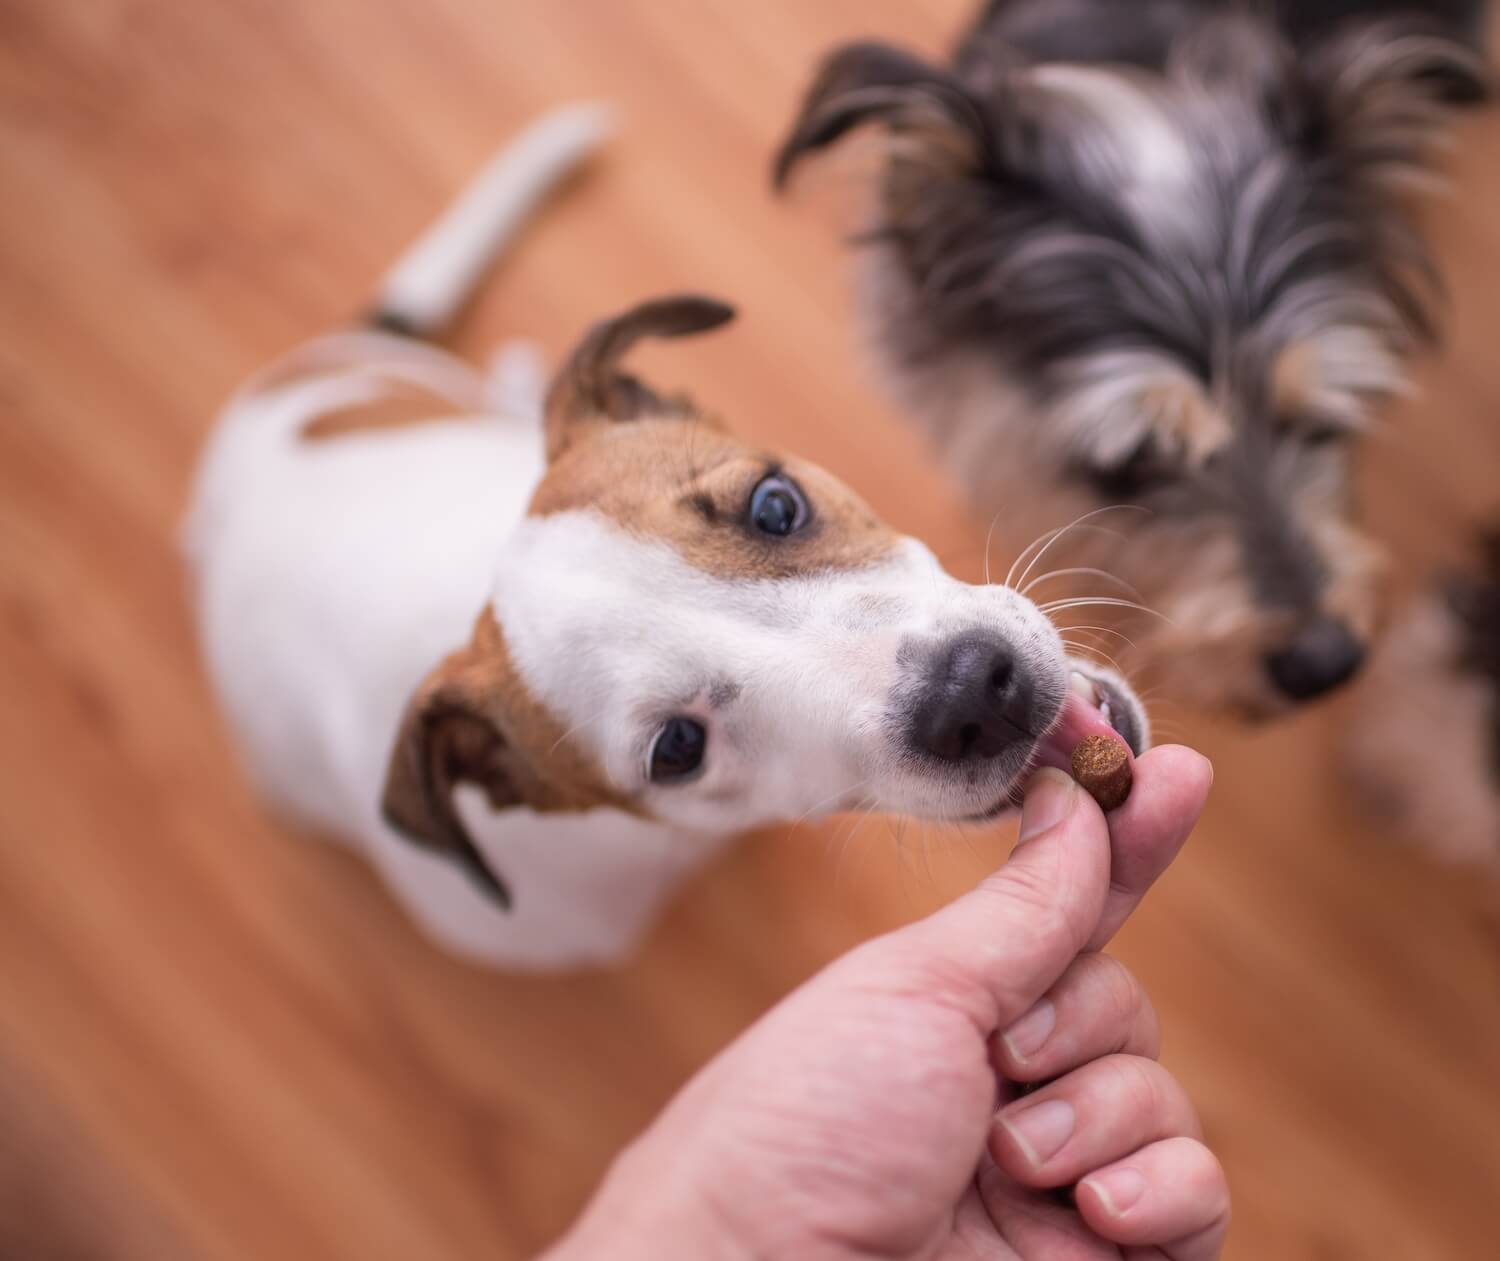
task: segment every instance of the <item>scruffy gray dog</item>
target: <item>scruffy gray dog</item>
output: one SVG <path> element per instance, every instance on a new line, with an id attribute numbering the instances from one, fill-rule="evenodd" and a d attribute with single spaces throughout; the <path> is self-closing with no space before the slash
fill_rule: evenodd
<path id="1" fill-rule="evenodd" d="M 776 162 L 777 180 L 858 127 L 878 136 L 878 178 L 860 247 L 863 309 L 881 365 L 898 399 L 924 424 L 985 515 L 1000 513 L 1010 532 L 1083 522 L 1049 544 L 1042 570 L 1096 566 L 1128 581 L 1162 619 L 1130 659 L 1178 700 L 1269 716 L 1332 691 L 1358 672 L 1379 619 L 1381 556 L 1358 522 L 1350 483 L 1361 436 L 1405 382 L 1410 357 L 1434 338 L 1442 287 L 1406 196 L 1421 179 L 1453 108 L 1486 98 L 1490 81 L 1479 47 L 1484 5 L 1469 2 L 1232 4 L 1207 0 L 994 0 L 942 66 L 876 42 L 845 45 L 825 59 Z"/>

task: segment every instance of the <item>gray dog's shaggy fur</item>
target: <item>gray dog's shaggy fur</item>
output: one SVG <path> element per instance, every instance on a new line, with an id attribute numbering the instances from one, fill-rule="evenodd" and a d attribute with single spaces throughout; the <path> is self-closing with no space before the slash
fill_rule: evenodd
<path id="1" fill-rule="evenodd" d="M 1111 504 L 1138 506 L 1085 557 L 1130 580 L 1171 622 L 1150 647 L 1184 697 L 1265 714 L 1331 690 L 1356 672 L 1376 621 L 1379 565 L 1353 518 L 1349 479 L 1356 441 L 1388 397 L 1404 388 L 1408 357 L 1434 336 L 1442 286 L 1403 195 L 1421 174 L 1451 107 L 1484 98 L 1489 80 L 1477 47 L 1481 5 L 1320 3 L 1249 7 L 1197 0 L 999 0 L 989 6 L 944 67 L 883 44 L 850 44 L 827 57 L 775 164 L 778 184 L 811 155 L 861 126 L 879 129 L 881 173 L 863 247 L 864 306 L 882 365 L 903 402 L 925 422 L 982 507 L 1045 527 Z"/>

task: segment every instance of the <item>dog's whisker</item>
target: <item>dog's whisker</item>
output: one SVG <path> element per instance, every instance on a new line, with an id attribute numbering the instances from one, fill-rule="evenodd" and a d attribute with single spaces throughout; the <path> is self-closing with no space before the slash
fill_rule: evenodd
<path id="1" fill-rule="evenodd" d="M 581 720 L 563 732 L 548 750 L 547 756 L 551 756 L 566 742 L 574 735 L 586 728 L 607 721 L 604 715 L 594 715 Z"/>
<path id="2" fill-rule="evenodd" d="M 1094 518 L 1108 513 L 1125 510 L 1132 510 L 1149 515 L 1148 510 L 1137 505 L 1116 504 L 1106 506 L 1081 515 L 1060 530 L 1056 531 L 1032 559 L 1016 581 L 1020 584 L 1024 584 L 1034 568 L 1054 545 L 1074 529 L 1089 522 Z"/>
<path id="3" fill-rule="evenodd" d="M 1017 556 L 1011 566 L 1002 585 L 1009 587 L 1013 585 L 1017 570 L 1025 564 L 1036 548 L 1045 545 L 1062 531 L 1055 528 L 1043 532 L 1025 546 Z M 1071 527 L 1061 527 L 1064 530 Z"/>
<path id="4" fill-rule="evenodd" d="M 1096 645 L 1063 639 L 1064 646 L 1072 649 L 1076 652 L 1090 654 L 1101 659 L 1119 673 L 1124 674 L 1123 670 L 1118 661 L 1110 654 Z"/>
<path id="5" fill-rule="evenodd" d="M 1108 654 L 1096 648 L 1089 646 L 1075 646 L 1075 652 L 1079 655 L 1112 668 L 1118 673 L 1122 673 L 1120 665 Z"/>
<path id="6" fill-rule="evenodd" d="M 1017 581 L 1016 574 L 1024 563 L 1027 567 L 1021 574 L 1020 581 L 1024 581 L 1040 553 L 1034 550 L 1040 547 L 1044 549 L 1079 522 L 1075 521 L 1071 525 L 1045 532 L 1030 543 L 1017 557 L 1008 571 L 1003 586 L 1014 587 Z"/>
<path id="7" fill-rule="evenodd" d="M 929 842 L 929 836 L 924 833 L 919 846 L 919 852 L 921 860 L 922 875 L 928 890 L 936 889 L 936 882 L 932 865 L 932 848 Z"/>
<path id="8" fill-rule="evenodd" d="M 1050 541 L 1062 531 L 1058 530 L 1047 530 L 1024 548 L 1013 563 L 1002 586 L 1012 586 L 1016 571 L 1028 560 L 1034 549 Z M 1091 524 L 1080 520 L 1063 529 L 1078 533 L 1099 534 L 1123 542 L 1127 537 L 1124 532 L 1096 524 Z"/>
<path id="9" fill-rule="evenodd" d="M 898 818 L 892 819 L 889 826 L 891 833 L 893 846 L 898 849 L 901 847 L 910 821 L 910 816 L 903 815 Z"/>
<path id="10" fill-rule="evenodd" d="M 1037 538 L 1018 554 L 1009 569 L 1002 585 L 1008 587 L 1012 586 L 1017 571 L 1030 555 L 1033 549 L 1046 540 L 1051 537 L 1051 532 L 1047 532 Z"/>
<path id="11" fill-rule="evenodd" d="M 1104 570 L 1092 567 L 1072 567 L 1050 571 L 1030 580 L 1024 587 L 1020 588 L 1019 593 L 1024 596 L 1043 583 L 1060 578 L 1092 576 L 1112 582 L 1138 600 L 1144 599 L 1143 594 L 1128 582 Z"/>
<path id="12" fill-rule="evenodd" d="M 897 866 L 898 882 L 903 900 L 911 909 L 916 909 L 915 889 L 918 875 L 911 860 L 914 853 L 920 853 L 923 857 L 923 864 L 929 889 L 932 883 L 930 868 L 926 862 L 928 830 L 925 824 L 914 845 L 902 846 L 897 852 L 898 861 Z"/>
<path id="13" fill-rule="evenodd" d="M 1065 643 L 1078 643 L 1098 646 L 1102 651 L 1104 645 L 1108 642 L 1100 630 L 1086 626 L 1058 626 L 1058 633 Z"/>
<path id="14" fill-rule="evenodd" d="M 1166 706 L 1181 713 L 1189 712 L 1180 701 L 1164 694 L 1167 690 L 1166 685 L 1159 685 L 1137 694 L 1142 704 L 1149 704 L 1153 710 Z"/>
<path id="15" fill-rule="evenodd" d="M 871 777 L 866 777 L 842 788 L 816 802 L 793 821 L 789 830 L 794 830 L 809 818 L 814 813 L 833 802 L 857 792 L 871 782 Z M 867 799 L 862 796 L 858 800 L 863 801 Z"/>
<path id="16" fill-rule="evenodd" d="M 859 820 L 855 819 L 846 830 L 841 828 L 839 833 L 831 840 L 830 848 L 838 851 L 833 855 L 834 871 L 832 884 L 836 894 L 840 889 L 846 861 L 859 825 Z M 856 809 L 868 802 L 873 802 L 873 798 L 863 796 L 856 805 Z"/>
<path id="17" fill-rule="evenodd" d="M 1075 631 L 1083 631 L 1113 635 L 1128 645 L 1134 650 L 1139 651 L 1139 646 L 1133 638 L 1116 628 L 1089 624 L 1074 624 L 1057 627 L 1060 633 Z"/>
<path id="18" fill-rule="evenodd" d="M 1158 618 L 1169 625 L 1175 625 L 1173 619 L 1146 605 L 1131 601 L 1103 597 L 1101 598 L 1080 598 L 1057 601 L 1037 606 L 1043 613 L 1048 614 L 1084 607 L 1112 607 L 1145 613 Z"/>
<path id="19" fill-rule="evenodd" d="M 840 842 L 840 855 L 836 862 L 835 885 L 845 857 L 852 846 L 855 837 L 878 805 L 878 800 L 872 796 L 867 796 L 861 800 L 866 804 L 862 812 L 851 812 L 851 819 L 847 828 L 843 833 Z"/>
<path id="20" fill-rule="evenodd" d="M 1001 512 L 997 512 L 993 517 L 986 535 L 984 554 L 984 560 L 985 586 L 991 585 L 991 550 L 994 534 Z"/>

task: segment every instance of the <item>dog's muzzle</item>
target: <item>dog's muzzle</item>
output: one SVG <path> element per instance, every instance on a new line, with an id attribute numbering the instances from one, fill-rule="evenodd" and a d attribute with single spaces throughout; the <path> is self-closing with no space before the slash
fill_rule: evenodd
<path id="1" fill-rule="evenodd" d="M 1037 672 L 1049 667 L 1026 662 L 1004 639 L 984 632 L 970 632 L 944 643 L 933 654 L 911 716 L 907 735 L 912 746 L 935 760 L 957 766 L 1003 760 L 1069 768 L 1073 748 L 1087 736 L 1104 734 L 1121 740 L 1138 756 L 1150 745 L 1149 724 L 1142 706 L 1130 687 L 1114 673 L 1083 662 L 1068 661 L 1068 693 L 1059 707 L 1055 684 L 1049 688 Z"/>

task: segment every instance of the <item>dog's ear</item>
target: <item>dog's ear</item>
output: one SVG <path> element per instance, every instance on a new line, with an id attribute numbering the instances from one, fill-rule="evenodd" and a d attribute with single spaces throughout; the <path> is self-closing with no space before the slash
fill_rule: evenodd
<path id="1" fill-rule="evenodd" d="M 503 755 L 507 744 L 493 711 L 496 688 L 481 654 L 471 646 L 449 657 L 432 672 L 407 705 L 389 761 L 382 799 L 382 813 L 390 825 L 415 844 L 445 855 L 459 865 L 483 892 L 508 909 L 512 900 L 507 884 L 485 863 L 458 814 L 452 793 L 461 781 L 479 785 L 497 810 L 526 803 Z"/>
<path id="2" fill-rule="evenodd" d="M 1418 16 L 1346 25 L 1310 49 L 1303 58 L 1305 92 L 1311 106 L 1308 141 L 1335 156 L 1351 173 L 1374 184 L 1403 181 L 1424 168 L 1453 107 L 1482 102 L 1493 96 L 1493 76 L 1483 56 L 1452 29 Z"/>
<path id="3" fill-rule="evenodd" d="M 644 302 L 617 316 L 596 324 L 576 347 L 550 387 L 546 403 L 546 449 L 548 460 L 556 459 L 583 427 L 603 422 L 626 421 L 648 416 L 696 416 L 694 405 L 684 395 L 661 395 L 619 367 L 621 359 L 639 341 L 648 337 L 671 338 L 687 336 L 716 328 L 734 319 L 734 308 L 718 300 L 685 293 Z"/>
<path id="4" fill-rule="evenodd" d="M 824 59 L 805 97 L 792 130 L 777 153 L 773 169 L 774 186 L 783 188 L 795 167 L 808 155 L 826 148 L 860 126 L 879 123 L 895 136 L 918 137 L 934 153 L 945 153 L 960 165 L 980 165 L 990 142 L 984 111 L 953 75 L 899 49 L 870 41 L 841 46 Z"/>

